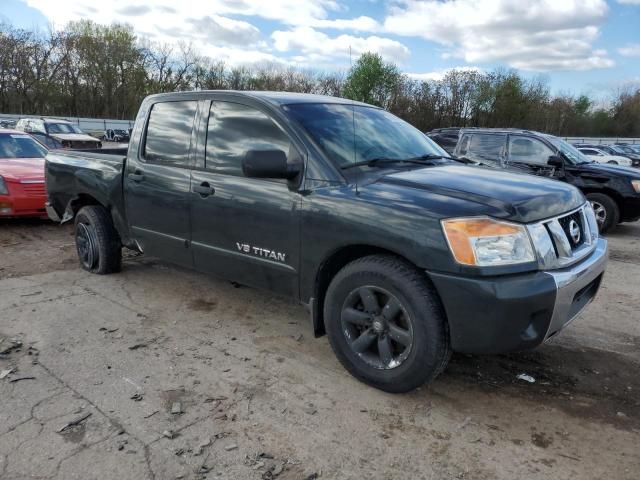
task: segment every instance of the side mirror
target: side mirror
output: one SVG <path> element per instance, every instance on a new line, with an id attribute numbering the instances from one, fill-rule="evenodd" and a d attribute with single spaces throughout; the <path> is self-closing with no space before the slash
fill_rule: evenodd
<path id="1" fill-rule="evenodd" d="M 261 178 L 278 178 L 290 180 L 296 177 L 301 172 L 300 165 L 287 163 L 287 156 L 282 150 L 251 150 L 246 152 L 242 165 L 243 172 L 246 177 Z"/>
<path id="2" fill-rule="evenodd" d="M 551 155 L 548 159 L 547 165 L 555 167 L 560 168 L 563 166 L 563 161 L 561 157 L 557 155 Z"/>

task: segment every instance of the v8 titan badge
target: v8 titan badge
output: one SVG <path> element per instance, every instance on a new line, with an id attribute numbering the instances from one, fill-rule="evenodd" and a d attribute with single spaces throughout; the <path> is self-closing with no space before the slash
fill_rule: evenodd
<path id="1" fill-rule="evenodd" d="M 239 252 L 250 254 L 259 257 L 277 261 L 277 262 L 286 263 L 286 254 L 272 250 L 260 247 L 253 246 L 249 244 L 245 243 L 236 242 L 236 245 Z"/>

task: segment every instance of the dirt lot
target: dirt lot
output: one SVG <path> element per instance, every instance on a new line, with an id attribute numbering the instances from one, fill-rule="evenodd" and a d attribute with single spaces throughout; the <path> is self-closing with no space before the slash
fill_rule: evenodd
<path id="1" fill-rule="evenodd" d="M 339 366 L 325 339 L 313 339 L 304 308 L 261 292 L 173 268 L 143 257 L 128 257 L 121 275 L 92 276 L 77 268 L 71 230 L 45 222 L 0 222 L 0 340 L 0 371 L 15 370 L 0 380 L 0 479 L 172 479 L 176 478 L 279 479 L 409 478 L 424 479 L 638 479 L 640 468 L 640 294 L 640 224 L 624 226 L 611 235 L 611 262 L 599 298 L 573 325 L 547 345 L 528 353 L 498 356 L 455 356 L 447 371 L 431 386 L 406 395 L 385 394 L 356 382 Z M 535 384 L 516 379 L 523 372 L 535 378 Z"/>

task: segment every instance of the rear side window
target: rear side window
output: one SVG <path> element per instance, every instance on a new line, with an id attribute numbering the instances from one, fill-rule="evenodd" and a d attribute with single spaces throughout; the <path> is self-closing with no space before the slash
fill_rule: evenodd
<path id="1" fill-rule="evenodd" d="M 187 166 L 189 162 L 189 156 L 191 136 L 197 105 L 197 101 L 179 101 L 175 102 L 163 102 L 154 104 L 151 110 L 148 122 L 143 156 L 145 160 L 156 163 L 160 163 L 178 166 Z"/>
<path id="2" fill-rule="evenodd" d="M 230 175 L 242 176 L 242 160 L 248 150 L 281 150 L 289 157 L 292 146 L 288 136 L 270 117 L 257 109 L 236 103 L 216 101 L 212 103 L 209 118 L 206 146 L 206 168 Z"/>
<path id="3" fill-rule="evenodd" d="M 498 167 L 503 167 L 506 143 L 506 135 L 492 134 L 480 134 L 476 133 L 468 136 L 462 143 L 458 156 L 466 158 L 476 162 Z"/>

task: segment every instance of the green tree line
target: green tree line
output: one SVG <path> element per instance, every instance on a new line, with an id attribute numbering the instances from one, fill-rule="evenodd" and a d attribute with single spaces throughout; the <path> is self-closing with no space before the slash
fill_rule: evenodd
<path id="1" fill-rule="evenodd" d="M 542 78 L 527 79 L 513 70 L 496 70 L 489 72 L 452 70 L 439 80 L 418 80 L 401 73 L 397 66 L 372 53 L 364 53 L 348 72 L 326 72 L 271 65 L 259 67 L 229 66 L 223 62 L 200 55 L 190 44 L 169 45 L 152 43 L 137 37 L 130 26 L 117 24 L 105 26 L 89 21 L 69 23 L 64 29 L 44 33 L 16 28 L 8 24 L 0 24 L 0 113 L 30 114 L 133 119 L 141 101 L 149 93 L 201 89 L 280 90 L 340 96 L 382 106 L 424 131 L 440 127 L 457 126 L 512 127 L 533 129 L 566 136 L 640 136 L 640 86 L 630 87 L 613 95 L 608 107 L 596 108 L 594 100 L 585 95 L 552 95 L 547 82 Z"/>

